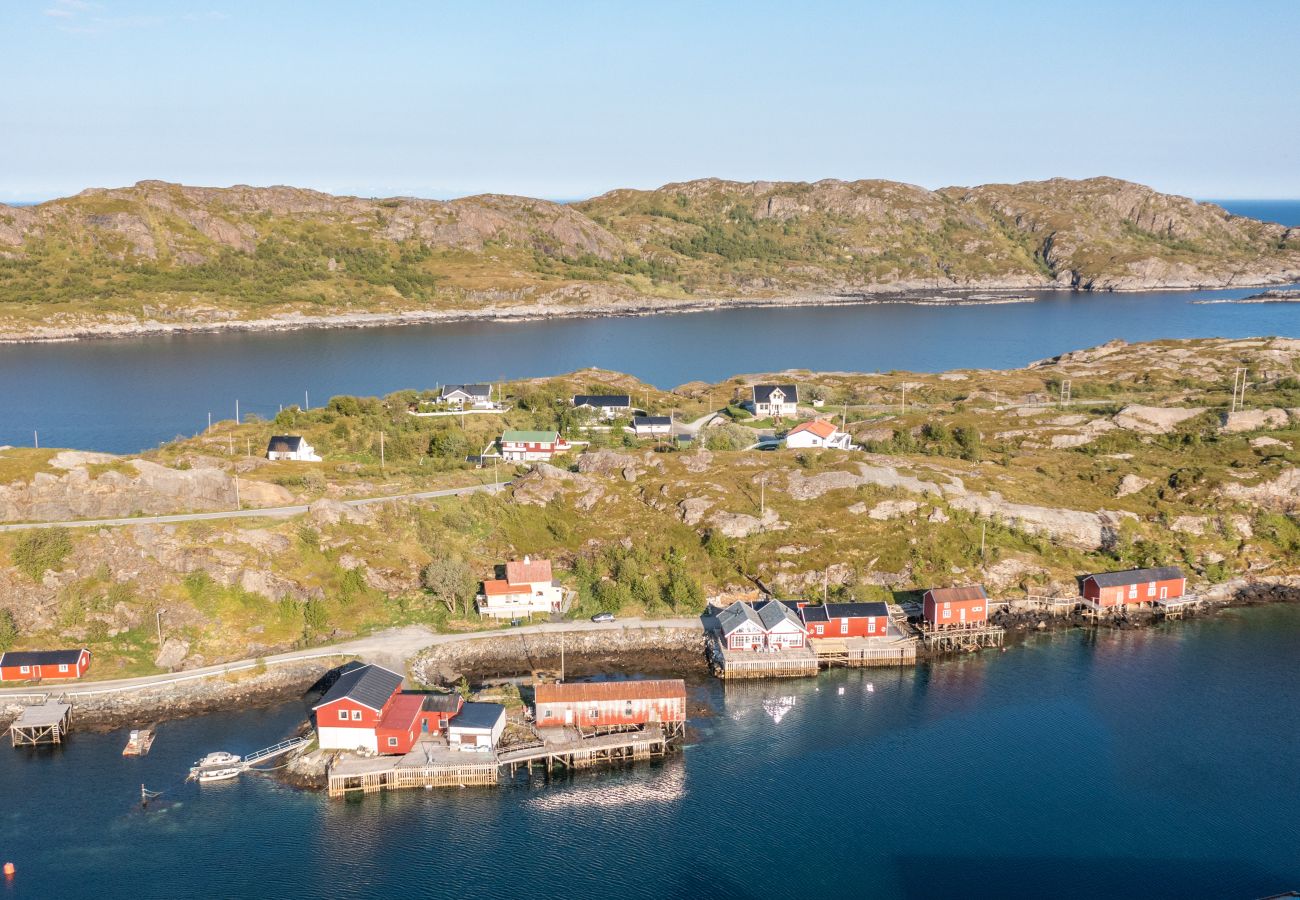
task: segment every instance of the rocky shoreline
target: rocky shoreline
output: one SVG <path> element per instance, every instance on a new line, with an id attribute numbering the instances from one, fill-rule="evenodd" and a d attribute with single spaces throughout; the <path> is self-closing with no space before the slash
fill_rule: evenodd
<path id="1" fill-rule="evenodd" d="M 1192 301 L 1193 305 L 1242 304 L 1295 303 L 1300 303 L 1300 289 L 1292 288 L 1288 289 L 1276 289 L 1268 290 L 1242 298 L 1232 299 L 1212 299 Z"/>
<path id="2" fill-rule="evenodd" d="M 199 321 L 96 321 L 78 325 L 43 325 L 16 331 L 12 322 L 0 325 L 0 345 L 55 343 L 105 339 L 245 332 L 254 333 L 320 329 L 353 329 L 474 322 L 517 323 L 557 319 L 614 318 L 710 312 L 738 309 L 889 305 L 964 306 L 1034 303 L 1040 297 L 1024 295 L 1027 290 L 1064 294 L 1129 293 L 1152 290 L 1184 291 L 1250 288 L 1292 283 L 1297 272 L 1280 272 L 1264 281 L 1224 284 L 1185 284 L 1141 283 L 1116 287 L 1073 289 L 1052 284 L 981 284 L 960 288 L 932 285 L 861 287 L 830 293 L 795 293 L 766 297 L 657 298 L 642 296 L 606 300 L 581 307 L 541 303 L 458 310 L 412 310 L 397 312 L 362 312 L 314 315 L 291 313 L 251 319 L 230 318 Z M 1192 303 L 1286 302 L 1247 298 L 1239 300 L 1200 300 Z M 1287 292 L 1269 291 L 1257 297 Z"/>

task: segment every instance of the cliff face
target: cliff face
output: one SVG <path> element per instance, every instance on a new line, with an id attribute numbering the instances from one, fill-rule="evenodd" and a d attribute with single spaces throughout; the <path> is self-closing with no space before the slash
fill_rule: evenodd
<path id="1" fill-rule="evenodd" d="M 336 315 L 349 312 L 474 312 L 525 308 L 574 313 L 603 311 L 613 299 L 671 303 L 688 298 L 726 298 L 950 288 L 1031 288 L 1125 289 L 1260 284 L 1300 280 L 1300 231 L 1230 215 L 1222 209 L 1114 179 L 1099 178 L 929 190 L 895 182 L 737 183 L 707 178 L 646 191 L 620 190 L 573 205 L 490 194 L 451 201 L 341 197 L 289 187 L 198 188 L 151 181 L 120 189 L 95 189 L 30 208 L 0 206 L 0 323 L 61 328 L 70 333 L 88 322 L 204 322 L 249 320 L 268 315 Z"/>

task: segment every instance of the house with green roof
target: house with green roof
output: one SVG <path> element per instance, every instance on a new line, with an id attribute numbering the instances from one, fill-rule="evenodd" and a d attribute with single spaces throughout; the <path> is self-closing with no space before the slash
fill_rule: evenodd
<path id="1" fill-rule="evenodd" d="M 571 449 L 571 445 L 555 431 L 527 430 L 507 430 L 502 435 L 499 442 L 502 459 L 509 461 L 548 461 L 555 455 L 566 452 Z"/>

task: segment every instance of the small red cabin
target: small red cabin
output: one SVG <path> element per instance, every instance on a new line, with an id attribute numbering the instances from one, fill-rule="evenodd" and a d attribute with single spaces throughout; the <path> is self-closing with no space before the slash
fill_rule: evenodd
<path id="1" fill-rule="evenodd" d="M 361 665 L 341 674 L 333 685 L 313 708 L 320 749 L 363 750 L 380 753 L 378 729 L 400 693 L 402 677 L 396 673 L 377 665 Z M 400 733 L 400 723 L 396 720 L 389 720 L 390 736 Z M 416 708 L 418 714 L 419 701 L 417 697 Z"/>
<path id="2" fill-rule="evenodd" d="M 810 638 L 884 637 L 887 632 L 889 617 L 887 604 L 880 602 L 854 602 L 856 603 L 830 604 L 818 606 L 802 604 L 799 610 Z"/>
<path id="3" fill-rule="evenodd" d="M 923 598 L 923 614 L 926 625 L 935 629 L 952 628 L 986 624 L 988 620 L 988 598 L 982 585 L 933 589 L 926 591 Z"/>
<path id="4" fill-rule="evenodd" d="M 1179 568 L 1171 566 L 1091 574 L 1083 577 L 1080 581 L 1081 596 L 1096 608 L 1105 609 L 1128 605 L 1137 605 L 1181 597 L 1185 591 L 1185 576 Z"/>
<path id="5" fill-rule="evenodd" d="M 411 750 L 421 732 L 422 725 L 423 695 L 399 692 L 392 697 L 375 729 L 375 734 L 379 754 L 405 754 Z"/>
<path id="6" fill-rule="evenodd" d="M 686 691 L 683 679 L 584 683 L 539 683 L 535 689 L 535 721 L 539 727 L 572 726 L 592 728 L 623 725 L 643 725 L 651 723 L 683 723 L 686 719 Z"/>
<path id="7" fill-rule="evenodd" d="M 82 649 L 32 651 L 10 651 L 0 654 L 0 680 L 17 681 L 74 680 L 81 678 L 87 670 L 90 659 L 90 651 Z"/>

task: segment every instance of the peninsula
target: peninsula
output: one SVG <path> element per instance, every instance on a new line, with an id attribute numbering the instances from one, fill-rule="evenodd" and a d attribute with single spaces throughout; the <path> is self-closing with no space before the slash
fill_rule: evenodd
<path id="1" fill-rule="evenodd" d="M 736 182 L 707 179 L 643 190 L 619 190 L 572 205 L 496 194 L 447 201 L 342 197 L 289 187 L 200 188 L 150 181 L 119 189 L 94 189 L 32 207 L 0 206 L 0 341 L 51 340 L 202 330 L 342 327 L 450 320 L 642 314 L 748 305 L 821 304 L 887 297 L 996 303 L 990 291 L 1016 298 L 1029 289 L 1105 291 L 1260 286 L 1300 281 L 1300 230 L 1232 215 L 1222 209 L 1109 177 L 931 190 L 890 181 Z"/>

